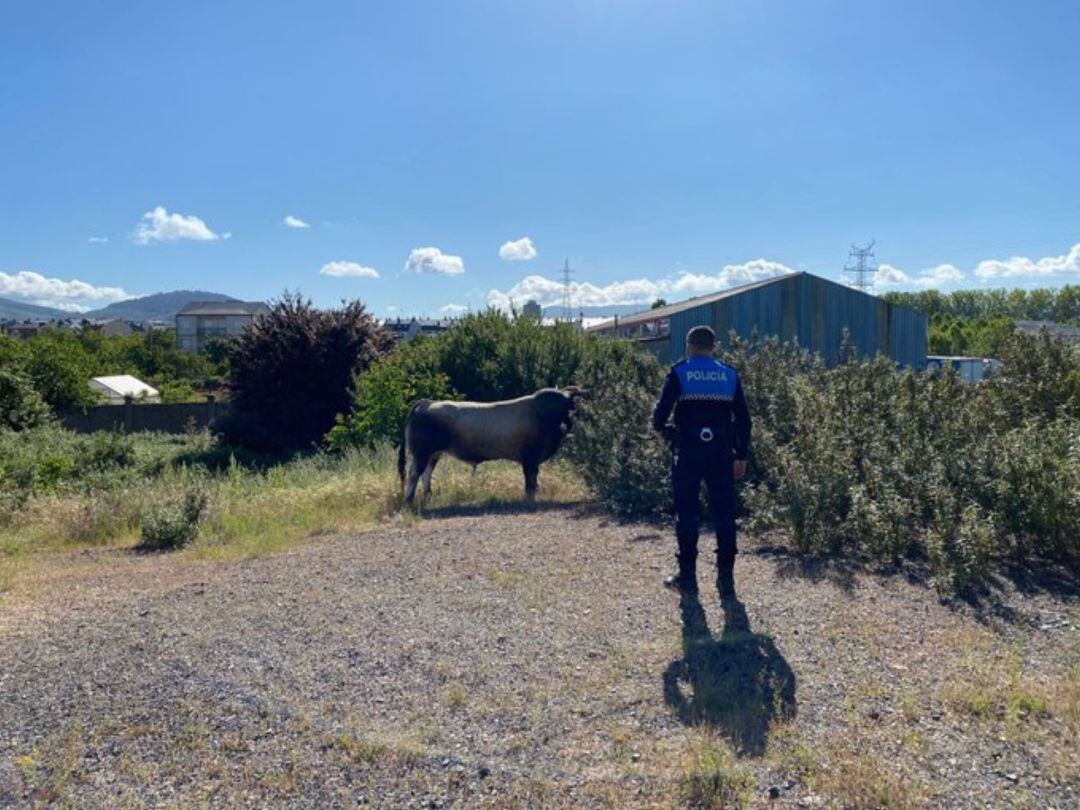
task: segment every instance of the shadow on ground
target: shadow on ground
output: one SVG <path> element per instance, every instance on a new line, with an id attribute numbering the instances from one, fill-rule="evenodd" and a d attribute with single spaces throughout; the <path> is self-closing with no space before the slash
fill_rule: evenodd
<path id="1" fill-rule="evenodd" d="M 770 636 L 753 633 L 743 604 L 736 597 L 724 601 L 724 629 L 718 638 L 710 633 L 705 612 L 697 596 L 683 596 L 681 600 L 683 657 L 669 665 L 663 676 L 664 699 L 676 712 L 682 722 L 688 725 L 713 727 L 727 736 L 741 756 L 761 756 L 765 751 L 769 728 L 773 721 L 793 719 L 796 713 L 796 677 Z"/>

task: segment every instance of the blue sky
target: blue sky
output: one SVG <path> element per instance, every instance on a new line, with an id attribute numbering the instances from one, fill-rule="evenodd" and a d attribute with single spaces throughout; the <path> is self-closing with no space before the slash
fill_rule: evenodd
<path id="1" fill-rule="evenodd" d="M 579 304 L 640 303 L 660 293 L 670 300 L 793 267 L 837 279 L 851 242 L 876 238 L 880 289 L 1055 285 L 1080 281 L 1080 53 L 1080 4 L 1073 2 L 831 2 L 580 0 L 520 2 L 126 3 L 7 3 L 0 13 L 0 295 L 85 308 L 124 296 L 192 286 L 257 299 L 299 289 L 322 305 L 360 296 L 379 314 L 418 314 L 534 296 L 553 301 L 564 256 L 577 271 Z"/>

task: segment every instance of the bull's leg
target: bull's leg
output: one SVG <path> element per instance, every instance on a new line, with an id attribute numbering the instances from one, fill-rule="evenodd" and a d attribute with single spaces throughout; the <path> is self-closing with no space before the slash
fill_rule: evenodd
<path id="1" fill-rule="evenodd" d="M 417 487 L 422 471 L 426 469 L 428 462 L 428 457 L 420 458 L 414 452 L 410 459 L 404 497 L 405 503 L 411 505 L 414 500 Z"/>
<path id="2" fill-rule="evenodd" d="M 434 453 L 431 457 L 422 475 L 423 497 L 425 500 L 430 497 L 431 491 L 431 481 L 433 472 L 439 459 L 439 455 Z"/>
<path id="3" fill-rule="evenodd" d="M 530 461 L 522 462 L 525 484 L 525 495 L 528 502 L 535 502 L 538 485 L 538 481 L 539 463 Z"/>

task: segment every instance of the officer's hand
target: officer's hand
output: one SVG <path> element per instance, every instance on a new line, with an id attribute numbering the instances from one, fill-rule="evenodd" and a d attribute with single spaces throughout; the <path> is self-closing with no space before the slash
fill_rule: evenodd
<path id="1" fill-rule="evenodd" d="M 735 481 L 745 477 L 747 466 L 747 461 L 744 459 L 735 459 L 733 465 L 733 473 Z"/>

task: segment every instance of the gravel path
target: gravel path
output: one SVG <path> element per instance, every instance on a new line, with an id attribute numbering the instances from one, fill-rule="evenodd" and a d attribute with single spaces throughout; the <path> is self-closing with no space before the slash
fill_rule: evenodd
<path id="1" fill-rule="evenodd" d="M 731 777 L 751 803 L 776 805 L 1077 806 L 1076 681 L 1066 678 L 1077 654 L 1075 601 L 1010 593 L 1012 619 L 1003 625 L 939 603 L 934 593 L 901 577 L 817 577 L 748 543 L 736 569 L 742 607 L 724 613 L 703 578 L 702 603 L 680 603 L 658 585 L 670 559 L 670 538 L 649 526 L 622 525 L 567 508 L 519 514 L 435 516 L 419 523 L 397 522 L 265 559 L 215 564 L 114 551 L 64 555 L 44 562 L 35 584 L 0 603 L 0 805 L 65 804 L 77 807 L 235 805 L 354 806 L 671 806 L 700 799 L 689 776 L 713 766 L 713 789 Z M 717 767 L 708 757 L 725 740 L 737 751 Z"/>

